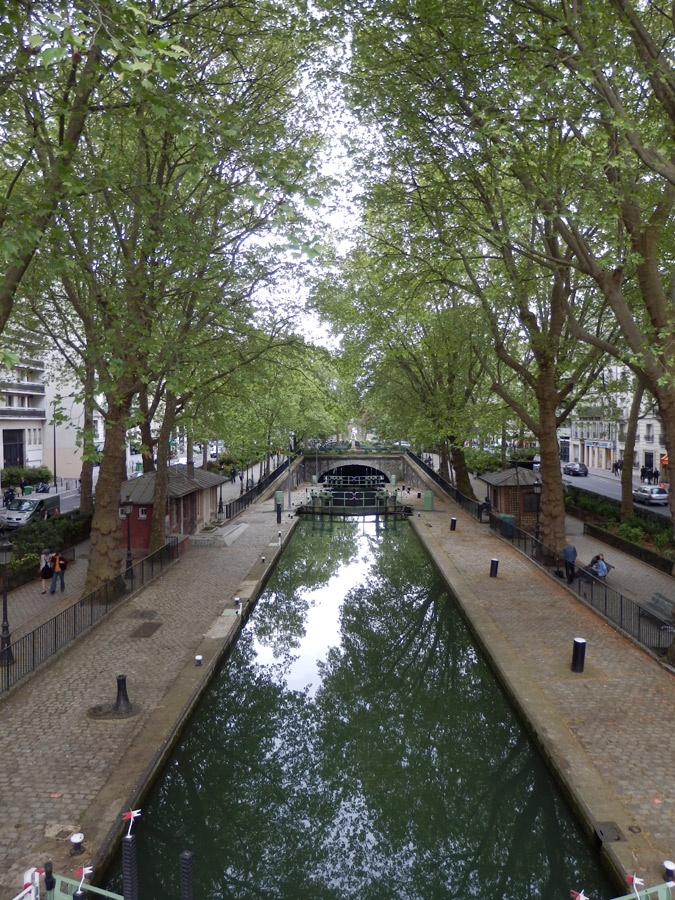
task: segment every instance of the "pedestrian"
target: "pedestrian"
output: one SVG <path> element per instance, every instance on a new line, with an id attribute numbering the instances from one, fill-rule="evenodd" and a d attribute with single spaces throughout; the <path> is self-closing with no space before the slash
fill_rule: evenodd
<path id="1" fill-rule="evenodd" d="M 236 479 L 236 469 L 233 465 L 230 470 L 230 480 L 232 484 L 234 484 Z"/>
<path id="2" fill-rule="evenodd" d="M 660 474 L 658 469 L 654 469 L 653 474 L 653 484 L 658 484 L 659 482 L 659 474 Z"/>
<path id="3" fill-rule="evenodd" d="M 244 474 L 243 470 L 240 470 L 239 473 L 239 478 L 241 486 L 243 487 L 244 475 Z"/>
<path id="4" fill-rule="evenodd" d="M 26 480 L 23 474 L 20 480 L 20 487 L 21 495 L 24 496 L 25 494 Z"/>
<path id="5" fill-rule="evenodd" d="M 646 467 L 642 466 L 640 470 L 640 481 L 643 482 L 645 481 Z"/>
<path id="6" fill-rule="evenodd" d="M 67 566 L 67 561 L 58 550 L 50 558 L 49 563 L 52 570 L 52 581 L 50 591 L 53 595 L 56 591 L 57 582 L 60 576 L 61 592 L 65 590 L 64 576 Z"/>
<path id="7" fill-rule="evenodd" d="M 589 571 L 598 578 L 602 579 L 606 578 L 609 570 L 604 560 L 604 556 L 601 552 L 592 561 Z"/>
<path id="8" fill-rule="evenodd" d="M 577 550 L 571 542 L 569 538 L 566 538 L 562 552 L 565 568 L 567 583 L 571 585 L 574 580 L 575 576 L 575 564 L 577 557 Z"/>
<path id="9" fill-rule="evenodd" d="M 52 569 L 50 565 L 50 550 L 45 548 L 42 552 L 39 565 L 39 570 L 42 586 L 42 595 L 46 594 L 47 586 L 48 581 L 52 578 Z"/>

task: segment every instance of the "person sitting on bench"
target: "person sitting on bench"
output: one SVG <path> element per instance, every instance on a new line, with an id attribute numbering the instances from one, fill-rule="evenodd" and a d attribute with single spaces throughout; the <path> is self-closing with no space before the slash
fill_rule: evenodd
<path id="1" fill-rule="evenodd" d="M 605 563 L 603 554 L 598 554 L 592 559 L 588 571 L 592 574 L 601 579 L 606 578 L 609 570 L 607 564 Z"/>

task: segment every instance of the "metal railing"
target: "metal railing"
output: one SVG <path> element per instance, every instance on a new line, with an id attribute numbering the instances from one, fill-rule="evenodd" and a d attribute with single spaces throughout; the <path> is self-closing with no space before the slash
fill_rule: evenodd
<path id="1" fill-rule="evenodd" d="M 287 459 L 276 468 L 260 482 L 237 498 L 223 505 L 223 509 L 226 520 L 236 516 L 262 495 L 267 488 L 285 471 L 297 456 L 296 453 L 293 457 Z"/>
<path id="2" fill-rule="evenodd" d="M 441 477 L 432 467 L 427 464 L 419 457 L 407 449 L 406 455 L 410 458 L 452 499 L 474 518 L 480 521 L 483 509 L 485 508 L 483 504 L 463 494 L 454 486 Z"/>
<path id="3" fill-rule="evenodd" d="M 675 637 L 675 628 L 672 621 L 661 615 L 656 611 L 610 587 L 604 579 L 599 579 L 582 568 L 575 567 L 575 578 L 568 586 L 595 610 L 647 647 L 660 653 L 665 653 Z M 509 520 L 490 512 L 489 517 L 490 528 L 544 568 L 553 577 L 564 578 L 565 567 L 563 557 Z"/>
<path id="4" fill-rule="evenodd" d="M 645 646 L 660 653 L 665 653 L 675 637 L 675 630 L 672 619 L 667 619 L 656 611 L 610 587 L 606 582 L 577 567 L 574 581 L 569 586 L 581 598 L 597 611 Z M 517 526 L 511 520 L 502 518 L 481 504 L 463 495 L 412 452 L 408 451 L 408 455 L 454 500 L 480 522 L 484 510 L 488 512 L 490 528 L 515 546 L 549 572 L 552 577 L 564 577 L 564 561 L 560 553 L 549 548 L 530 534 Z"/>
<path id="5" fill-rule="evenodd" d="M 162 572 L 180 554 L 179 539 L 171 536 L 163 547 L 135 563 L 118 575 L 39 626 L 11 643 L 0 659 L 0 693 L 4 692 L 38 667 L 106 615 L 120 598 L 138 589 Z"/>

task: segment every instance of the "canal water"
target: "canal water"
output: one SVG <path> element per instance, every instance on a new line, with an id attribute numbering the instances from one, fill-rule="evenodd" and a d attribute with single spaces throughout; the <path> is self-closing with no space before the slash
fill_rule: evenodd
<path id="1" fill-rule="evenodd" d="M 186 848 L 195 853 L 195 897 L 297 900 L 509 900 L 518 898 L 569 899 L 572 888 L 598 900 L 616 893 L 488 666 L 476 648 L 450 594 L 407 523 L 320 518 L 300 522 L 237 645 L 197 711 L 164 772 L 145 804 L 135 829 L 139 840 L 140 896 L 146 900 L 179 900 L 178 856 Z M 119 867 L 105 886 L 121 892 Z"/>

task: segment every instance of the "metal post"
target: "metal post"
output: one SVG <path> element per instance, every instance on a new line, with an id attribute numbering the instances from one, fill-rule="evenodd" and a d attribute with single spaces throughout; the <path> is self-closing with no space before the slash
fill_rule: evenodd
<path id="1" fill-rule="evenodd" d="M 281 503 L 277 503 L 276 508 L 277 524 L 281 524 L 282 511 L 282 507 Z"/>
<path id="2" fill-rule="evenodd" d="M 450 525 L 451 531 L 455 531 L 456 529 L 456 522 L 457 522 L 456 518 L 451 518 L 451 522 Z"/>
<path id="3" fill-rule="evenodd" d="M 492 559 L 490 567 L 490 577 L 497 577 L 497 575 L 499 560 L 497 559 Z"/>
<path id="4" fill-rule="evenodd" d="M 11 647 L 11 638 L 8 619 L 7 596 L 7 566 L 11 557 L 12 547 L 11 542 L 4 542 L 0 547 L 0 551 L 3 555 L 2 561 L 3 577 L 2 594 L 3 592 L 2 615 L 2 622 L 0 634 L 0 663 L 5 666 L 9 666 L 14 662 L 13 653 Z"/>
<path id="5" fill-rule="evenodd" d="M 123 895 L 126 900 L 138 900 L 139 896 L 136 835 L 132 834 L 127 834 L 122 841 Z"/>
<path id="6" fill-rule="evenodd" d="M 129 699 L 126 686 L 126 675 L 117 675 L 117 696 L 114 708 L 115 713 L 129 714 L 132 709 L 132 705 Z"/>
<path id="7" fill-rule="evenodd" d="M 571 669 L 576 673 L 582 673 L 584 670 L 586 644 L 586 640 L 582 638 L 575 638 L 573 644 L 573 653 Z"/>
<path id="8" fill-rule="evenodd" d="M 221 516 L 223 515 L 223 506 L 222 485 L 222 481 L 220 485 L 220 490 L 218 510 L 218 515 Z M 224 469 L 222 465 L 219 468 L 219 470 L 221 477 L 224 477 Z"/>
<path id="9" fill-rule="evenodd" d="M 52 401 L 53 411 L 53 457 L 54 455 L 53 463 L 54 473 L 53 471 L 54 479 L 54 487 L 57 492 L 57 477 L 56 454 L 56 422 L 55 415 L 56 401 Z"/>
<path id="10" fill-rule="evenodd" d="M 126 577 L 133 579 L 133 564 L 131 552 L 130 536 L 131 512 L 128 506 L 127 509 L 127 548 L 126 571 Z"/>
<path id="11" fill-rule="evenodd" d="M 194 862 L 194 854 L 190 851 L 183 851 L 180 856 L 179 860 L 180 866 L 180 896 L 181 900 L 193 900 L 193 884 Z"/>

